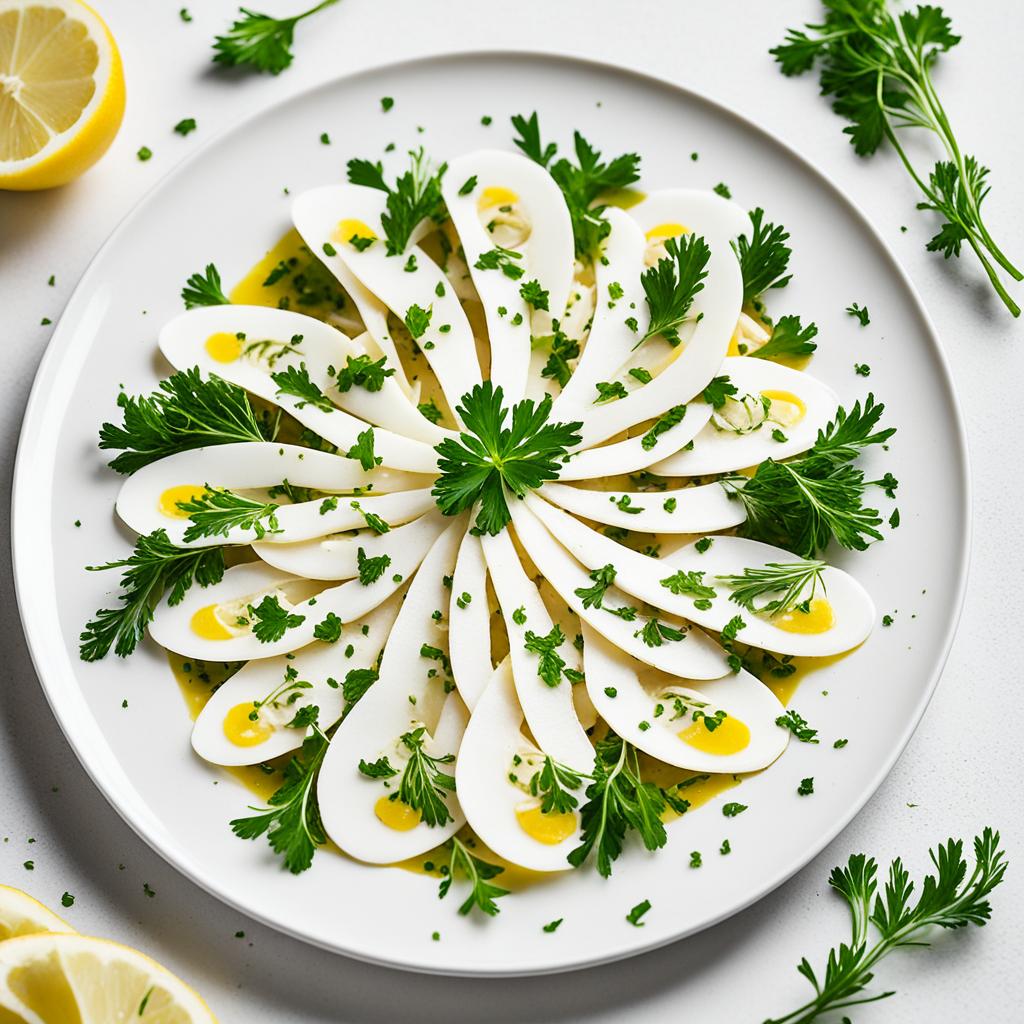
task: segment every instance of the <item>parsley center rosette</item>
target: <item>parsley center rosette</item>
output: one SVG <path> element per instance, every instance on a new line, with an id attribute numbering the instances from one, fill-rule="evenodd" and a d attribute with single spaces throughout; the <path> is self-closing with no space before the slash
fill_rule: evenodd
<path id="1" fill-rule="evenodd" d="M 812 743 L 815 731 L 764 683 L 796 672 L 796 660 L 853 649 L 872 629 L 873 604 L 855 579 L 818 557 L 832 543 L 856 550 L 879 538 L 880 514 L 864 504 L 865 488 L 878 483 L 891 497 L 896 480 L 865 481 L 858 455 L 890 438 L 872 396 L 844 411 L 827 385 L 788 363 L 811 355 L 817 328 L 792 314 L 770 318 L 760 295 L 787 282 L 788 233 L 718 194 L 681 188 L 652 193 L 625 210 L 608 201 L 639 179 L 637 154 L 607 160 L 577 133 L 572 159 L 542 141 L 536 116 L 514 119 L 517 151 L 484 150 L 435 168 L 421 149 L 391 182 L 377 162 L 352 160 L 347 184 L 311 189 L 293 201 L 295 232 L 229 294 L 213 264 L 186 282 L 186 310 L 162 328 L 159 348 L 177 371 L 149 396 L 119 398 L 121 422 L 102 425 L 101 444 L 124 479 L 116 511 L 140 537 L 134 552 L 98 568 L 122 570 L 120 601 L 98 612 L 82 634 L 83 659 L 130 655 L 146 634 L 195 673 L 225 666 L 193 728 L 192 747 L 212 765 L 268 764 L 280 783 L 265 808 L 230 823 L 241 838 L 266 836 L 292 872 L 306 870 L 327 838 L 365 864 L 393 864 L 440 847 L 441 894 L 465 886 L 461 912 L 496 913 L 503 861 L 548 873 L 594 866 L 603 876 L 633 840 L 659 850 L 684 812 L 715 796 L 700 780 L 766 768 L 793 737 Z"/>
<path id="2" fill-rule="evenodd" d="M 503 389 L 485 381 L 464 397 L 456 411 L 467 428 L 458 441 L 448 437 L 437 446 L 439 477 L 432 491 L 442 512 L 451 517 L 479 505 L 474 528 L 479 532 L 495 536 L 511 521 L 505 490 L 521 498 L 547 481 L 557 480 L 564 460 L 581 439 L 578 431 L 583 423 L 548 423 L 553 400 L 548 394 L 538 403 L 525 399 L 514 406 L 510 427 L 505 427 L 508 411 L 503 405 Z"/>

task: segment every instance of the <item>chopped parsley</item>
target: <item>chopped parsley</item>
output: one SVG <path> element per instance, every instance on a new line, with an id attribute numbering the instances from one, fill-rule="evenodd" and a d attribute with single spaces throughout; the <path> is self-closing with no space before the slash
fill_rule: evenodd
<path id="1" fill-rule="evenodd" d="M 375 361 L 368 355 L 363 354 L 356 357 L 346 356 L 346 365 L 334 373 L 337 380 L 338 391 L 346 393 L 354 386 L 364 387 L 368 392 L 378 392 L 382 390 L 386 378 L 393 376 L 396 371 L 392 368 L 385 369 L 386 356 Z"/>
<path id="2" fill-rule="evenodd" d="M 289 629 L 299 627 L 305 620 L 305 616 L 289 612 L 281 606 L 277 596 L 266 595 L 258 605 L 248 605 L 248 612 L 251 617 L 253 633 L 261 643 L 273 643 L 281 640 Z"/>
<path id="3" fill-rule="evenodd" d="M 559 685 L 563 673 L 566 669 L 566 662 L 556 651 L 565 641 L 565 637 L 560 627 L 556 624 L 548 634 L 542 636 L 530 630 L 526 631 L 524 639 L 524 649 L 529 653 L 538 655 L 537 674 L 550 688 Z"/>
<path id="4" fill-rule="evenodd" d="M 357 566 L 358 578 L 361 585 L 368 586 L 376 582 L 383 577 L 384 573 L 391 564 L 391 557 L 386 554 L 374 557 L 367 557 L 363 548 L 359 547 L 357 551 Z"/>
<path id="5" fill-rule="evenodd" d="M 652 905 L 650 901 L 646 899 L 641 902 L 632 908 L 626 916 L 626 920 L 635 927 L 643 927 L 644 922 L 640 919 L 651 909 Z"/>

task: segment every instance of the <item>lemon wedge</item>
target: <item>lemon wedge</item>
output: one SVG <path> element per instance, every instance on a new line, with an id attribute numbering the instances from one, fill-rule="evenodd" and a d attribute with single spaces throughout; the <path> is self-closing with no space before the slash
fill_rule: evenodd
<path id="1" fill-rule="evenodd" d="M 80 0 L 0 0 L 0 189 L 29 190 L 48 188 L 68 183 L 89 168 L 107 150 L 121 124 L 126 98 L 121 58 L 113 38 L 103 21 Z"/>
<path id="2" fill-rule="evenodd" d="M 0 941 L 0 1021 L 4 1024 L 113 1024 L 131 1021 L 141 1024 L 216 1024 L 215 1018 L 198 995 L 170 972 L 141 953 L 110 941 L 73 934 L 36 934 Z"/>
<path id="3" fill-rule="evenodd" d="M 61 932 L 70 933 L 75 931 L 67 923 L 29 895 L 15 888 L 0 885 L 0 941 L 14 937 L 45 932 Z"/>

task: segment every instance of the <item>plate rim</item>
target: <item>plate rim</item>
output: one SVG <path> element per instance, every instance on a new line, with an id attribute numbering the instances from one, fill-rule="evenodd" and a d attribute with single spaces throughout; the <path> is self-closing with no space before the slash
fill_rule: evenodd
<path id="1" fill-rule="evenodd" d="M 11 492 L 11 541 L 12 567 L 18 611 L 35 675 L 62 733 L 90 779 L 125 824 L 172 868 L 225 905 L 278 932 L 327 951 L 374 965 L 429 975 L 486 978 L 529 977 L 578 971 L 650 952 L 706 930 L 754 905 L 808 865 L 860 812 L 895 766 L 921 721 L 935 693 L 959 627 L 966 596 L 973 534 L 970 454 L 963 411 L 945 348 L 918 290 L 891 247 L 858 204 L 835 181 L 792 144 L 765 129 L 730 106 L 688 86 L 614 62 L 577 53 L 511 47 L 455 49 L 375 65 L 327 79 L 260 108 L 218 132 L 161 177 L 128 208 L 89 261 L 65 305 L 34 376 L 19 435 Z M 849 211 L 881 251 L 925 331 L 947 399 L 962 473 L 958 513 L 963 522 L 963 543 L 955 571 L 955 592 L 944 637 L 927 682 L 897 741 L 853 801 L 794 861 L 760 884 L 750 897 L 693 926 L 643 944 L 539 968 L 483 969 L 429 966 L 413 960 L 372 954 L 346 944 L 322 942 L 221 893 L 215 882 L 150 833 L 145 822 L 117 796 L 106 768 L 76 741 L 74 726 L 40 666 L 46 662 L 46 638 L 27 612 L 30 570 L 21 551 L 29 517 L 34 514 L 25 480 L 32 472 L 30 448 L 39 435 L 49 387 L 73 338 L 66 314 L 86 299 L 100 261 L 117 242 L 135 215 L 212 148 L 243 132 L 262 117 L 289 105 L 300 106 L 312 96 L 378 75 L 488 59 L 575 66 L 633 80 L 638 86 L 665 90 L 711 109 L 780 151 L 822 185 Z"/>

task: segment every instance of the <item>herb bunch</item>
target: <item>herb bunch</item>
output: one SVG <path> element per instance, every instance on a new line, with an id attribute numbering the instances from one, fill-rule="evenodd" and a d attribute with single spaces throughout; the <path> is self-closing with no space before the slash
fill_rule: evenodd
<path id="1" fill-rule="evenodd" d="M 169 605 L 179 604 L 195 581 L 204 587 L 218 583 L 223 576 L 225 565 L 221 546 L 196 549 L 179 548 L 171 543 L 164 529 L 159 529 L 150 534 L 139 537 L 129 558 L 87 568 L 92 571 L 122 568 L 120 603 L 116 608 L 99 610 L 80 635 L 80 657 L 87 662 L 104 658 L 112 646 L 119 657 L 126 657 L 133 652 L 143 637 L 157 604 L 167 591 Z"/>
<path id="2" fill-rule="evenodd" d="M 989 191 L 987 168 L 962 151 L 931 77 L 938 58 L 960 42 L 942 8 L 926 5 L 894 14 L 887 0 L 828 0 L 823 22 L 789 30 L 783 43 L 770 51 L 786 76 L 801 75 L 819 63 L 822 94 L 833 97 L 833 110 L 851 123 L 844 129 L 859 156 L 869 156 L 888 140 L 924 197 L 917 208 L 936 212 L 942 219 L 939 230 L 925 246 L 930 251 L 941 252 L 946 259 L 959 256 L 965 243 L 974 251 L 1001 300 L 1016 318 L 1021 309 L 1007 291 L 996 269 L 997 265 L 1018 282 L 1024 275 L 1001 251 L 982 220 L 981 206 Z M 901 142 L 900 129 L 921 128 L 934 133 L 947 153 L 927 175 L 917 169 Z"/>
<path id="3" fill-rule="evenodd" d="M 877 510 L 863 506 L 864 491 L 868 483 L 854 462 L 863 450 L 873 445 L 884 445 L 895 432 L 895 428 L 876 429 L 885 408 L 870 393 L 862 405 L 859 400 L 848 412 L 840 407 L 835 419 L 819 431 L 814 446 L 804 455 L 783 463 L 768 459 L 759 465 L 753 477 L 729 476 L 720 481 L 730 495 L 743 503 L 747 517 L 740 534 L 784 548 L 804 558 L 812 559 L 834 539 L 847 549 L 864 550 L 870 540 L 883 539 L 877 528 L 882 521 Z"/>
<path id="4" fill-rule="evenodd" d="M 929 853 L 936 872 L 925 877 L 917 901 L 913 900 L 914 884 L 899 857 L 891 863 L 883 892 L 878 893 L 877 862 L 860 854 L 851 856 L 845 868 L 835 867 L 828 883 L 849 903 L 853 930 L 850 941 L 830 950 L 821 979 L 805 957 L 797 969 L 815 988 L 815 996 L 804 1005 L 782 1017 L 769 1020 L 764 1024 L 809 1024 L 827 1013 L 892 997 L 893 990 L 874 995 L 861 994 L 873 980 L 876 964 L 895 948 L 928 946 L 927 935 L 936 928 L 954 930 L 972 925 L 983 926 L 991 916 L 989 893 L 1002 882 L 1007 866 L 998 833 L 987 827 L 974 841 L 975 865 L 968 877 L 962 841 L 950 839 Z M 878 935 L 874 942 L 870 942 L 872 926 Z"/>
<path id="5" fill-rule="evenodd" d="M 210 445 L 249 441 L 273 440 L 278 424 L 270 424 L 257 417 L 244 390 L 214 375 L 204 381 L 196 368 L 177 372 L 160 382 L 158 390 L 148 396 L 133 397 L 123 392 L 118 395 L 118 405 L 122 411 L 122 424 L 106 422 L 100 428 L 99 449 L 120 451 L 109 464 L 117 473 L 130 474 L 151 463 L 176 453 Z"/>

